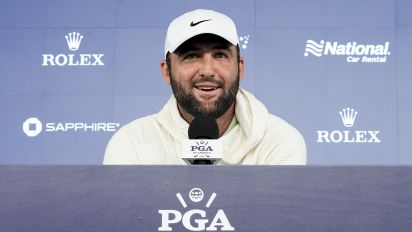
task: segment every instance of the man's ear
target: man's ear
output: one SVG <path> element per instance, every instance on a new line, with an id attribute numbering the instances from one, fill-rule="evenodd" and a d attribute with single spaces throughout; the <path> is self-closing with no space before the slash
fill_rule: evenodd
<path id="1" fill-rule="evenodd" d="M 240 80 L 243 80 L 244 72 L 244 58 L 242 57 L 240 57 L 239 62 L 239 66 L 238 64 L 239 68 L 239 76 Z"/>
<path id="2" fill-rule="evenodd" d="M 164 82 L 169 85 L 170 85 L 170 71 L 167 64 L 166 60 L 161 60 L 160 65 L 160 70 L 163 77 Z"/>

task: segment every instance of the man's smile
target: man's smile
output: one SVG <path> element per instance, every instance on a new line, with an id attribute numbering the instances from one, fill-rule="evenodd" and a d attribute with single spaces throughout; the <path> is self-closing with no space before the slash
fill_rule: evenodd
<path id="1" fill-rule="evenodd" d="M 199 83 L 194 86 L 194 91 L 192 92 L 200 98 L 205 100 L 209 100 L 218 96 L 220 96 L 221 93 L 222 95 L 222 89 L 220 85 L 218 85 L 211 83 Z"/>
<path id="2" fill-rule="evenodd" d="M 204 83 L 199 83 L 194 86 L 197 89 L 203 91 L 210 92 L 215 90 L 219 88 L 221 88 L 220 85 L 212 83 L 206 82 L 202 82 Z"/>

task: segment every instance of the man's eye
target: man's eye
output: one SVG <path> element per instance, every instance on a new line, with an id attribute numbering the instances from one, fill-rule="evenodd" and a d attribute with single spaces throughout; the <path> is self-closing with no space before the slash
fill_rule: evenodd
<path id="1" fill-rule="evenodd" d="M 196 54 L 186 54 L 188 55 L 184 56 L 184 59 L 188 60 L 192 60 L 198 58 L 198 55 Z"/>
<path id="2" fill-rule="evenodd" d="M 217 52 L 215 55 L 215 57 L 220 58 L 227 58 L 228 57 L 226 53 L 222 52 Z"/>

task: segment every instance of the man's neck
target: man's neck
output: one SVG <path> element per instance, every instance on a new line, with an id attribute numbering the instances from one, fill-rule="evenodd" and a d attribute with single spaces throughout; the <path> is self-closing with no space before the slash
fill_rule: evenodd
<path id="1" fill-rule="evenodd" d="M 219 138 L 225 133 L 229 126 L 235 113 L 235 103 L 233 103 L 229 108 L 223 115 L 216 119 L 219 129 Z M 190 124 L 193 120 L 194 118 L 191 114 L 187 113 L 178 103 L 178 108 L 180 115 L 184 120 Z"/>

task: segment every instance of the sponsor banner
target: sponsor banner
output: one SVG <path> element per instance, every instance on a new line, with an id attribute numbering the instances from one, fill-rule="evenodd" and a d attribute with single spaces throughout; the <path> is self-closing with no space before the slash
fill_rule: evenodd
<path id="1" fill-rule="evenodd" d="M 173 209 L 162 209 L 157 211 L 161 216 L 161 224 L 157 231 L 177 231 L 172 229 L 179 225 L 184 227 L 187 231 L 235 231 L 235 227 L 230 223 L 229 219 L 223 209 L 212 210 L 210 207 L 218 195 L 214 192 L 207 196 L 202 189 L 196 187 L 189 191 L 188 198 L 195 204 L 188 204 L 185 199 L 184 195 L 177 193 L 176 196 L 183 208 L 179 210 Z"/>
<path id="2" fill-rule="evenodd" d="M 100 53 L 92 53 L 94 54 L 84 53 L 78 54 L 74 53 L 60 54 L 47 53 L 42 55 L 42 66 L 104 66 L 105 64 L 103 60 L 104 54 Z M 77 32 L 71 32 L 64 36 L 66 41 L 68 48 L 71 52 L 75 52 L 79 50 L 81 43 L 83 40 L 84 36 Z"/>
<path id="3" fill-rule="evenodd" d="M 331 56 L 339 56 L 346 57 L 346 62 L 351 63 L 385 63 L 390 55 L 390 42 L 384 42 L 381 44 L 364 44 L 356 41 L 348 42 L 343 43 L 335 41 L 332 42 L 328 41 L 320 40 L 319 43 L 313 40 L 309 39 L 306 42 L 304 53 L 304 57 L 312 56 L 316 57 Z"/>
<path id="4" fill-rule="evenodd" d="M 317 143 L 377 143 L 381 143 L 380 135 L 380 131 L 376 130 L 350 130 L 354 125 L 355 121 L 357 117 L 358 113 L 355 109 L 347 107 L 341 110 L 339 114 L 343 124 L 347 129 L 345 130 L 335 130 L 331 131 L 325 130 L 317 130 Z"/>
<path id="5" fill-rule="evenodd" d="M 37 117 L 31 117 L 24 121 L 22 128 L 24 133 L 29 137 L 37 137 L 40 133 L 44 132 L 48 133 L 55 132 L 75 132 L 79 133 L 84 132 L 114 132 L 120 127 L 120 123 L 110 122 L 50 122 L 42 123 Z"/>

